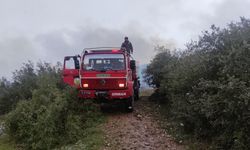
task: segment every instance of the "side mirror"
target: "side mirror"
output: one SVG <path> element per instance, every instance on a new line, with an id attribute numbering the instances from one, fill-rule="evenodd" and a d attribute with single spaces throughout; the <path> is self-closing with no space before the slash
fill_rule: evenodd
<path id="1" fill-rule="evenodd" d="M 80 66 L 79 61 L 76 55 L 74 58 L 73 56 L 75 67 L 75 69 L 80 69 Z"/>
<path id="2" fill-rule="evenodd" d="M 136 68 L 136 61 L 135 60 L 131 60 L 130 63 L 130 68 L 133 70 L 137 69 Z"/>

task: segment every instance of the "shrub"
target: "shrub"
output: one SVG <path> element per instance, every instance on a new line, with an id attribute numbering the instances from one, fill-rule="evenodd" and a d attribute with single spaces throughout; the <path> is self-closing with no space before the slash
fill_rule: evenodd
<path id="1" fill-rule="evenodd" d="M 100 114 L 92 104 L 83 106 L 83 103 L 77 99 L 77 90 L 64 85 L 61 80 L 61 71 L 58 67 L 54 67 L 46 63 L 38 63 L 38 69 L 35 74 L 36 79 L 33 85 L 29 85 L 30 80 L 23 81 L 29 88 L 33 87 L 31 91 L 31 95 L 26 99 L 24 98 L 18 101 L 16 107 L 8 114 L 7 114 L 5 122 L 7 132 L 12 139 L 22 147 L 26 149 L 51 149 L 63 145 L 72 144 L 85 137 L 85 132 L 88 128 L 96 126 L 102 118 Z"/>
<path id="2" fill-rule="evenodd" d="M 23 64 L 23 65 L 20 70 L 16 70 L 13 74 L 13 81 L 11 82 L 10 83 L 7 79 L 3 78 L 0 81 L 0 115 L 5 114 L 12 110 L 14 108 L 18 101 L 28 99 L 30 99 L 32 95 L 32 90 L 38 87 L 36 81 L 37 75 L 35 72 L 34 65 L 33 63 L 29 61 L 29 62 Z"/>
<path id="3" fill-rule="evenodd" d="M 213 144 L 214 148 L 227 149 L 250 149 L 250 145 L 248 141 L 250 141 L 250 113 L 250 53 L 250 20 L 241 17 L 241 21 L 236 23 L 230 23 L 227 28 L 223 29 L 211 25 L 211 31 L 205 31 L 198 41 L 193 41 L 187 45 L 187 49 L 182 52 L 171 54 L 169 50 L 161 51 L 150 63 L 145 72 L 146 81 L 151 85 L 158 88 L 159 95 L 163 96 L 168 103 L 165 107 L 170 106 L 170 113 L 174 119 L 184 123 L 184 129 L 187 133 L 191 134 L 200 139 L 210 140 Z M 155 69 L 159 63 L 161 68 Z M 170 54 L 166 57 L 166 53 Z"/>

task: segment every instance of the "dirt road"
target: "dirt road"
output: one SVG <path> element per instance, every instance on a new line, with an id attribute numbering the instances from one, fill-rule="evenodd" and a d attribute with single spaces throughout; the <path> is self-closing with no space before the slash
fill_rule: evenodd
<path id="1" fill-rule="evenodd" d="M 103 129 L 105 133 L 105 147 L 103 147 L 103 150 L 144 150 L 181 150 L 185 148 L 173 141 L 171 137 L 165 131 L 159 127 L 158 121 L 153 116 L 155 112 L 150 105 L 152 105 L 152 102 L 149 102 L 147 97 L 141 97 L 140 100 L 135 103 L 135 111 L 132 113 L 116 112 L 108 113 L 108 122 L 104 125 Z"/>

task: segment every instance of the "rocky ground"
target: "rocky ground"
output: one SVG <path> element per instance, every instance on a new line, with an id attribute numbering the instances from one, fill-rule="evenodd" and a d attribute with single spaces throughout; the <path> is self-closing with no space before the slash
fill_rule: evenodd
<path id="1" fill-rule="evenodd" d="M 161 129 L 159 125 L 159 121 L 153 115 L 157 112 L 151 106 L 153 103 L 148 100 L 148 97 L 141 97 L 140 100 L 135 103 L 135 111 L 132 113 L 123 113 L 125 112 L 115 110 L 111 112 L 107 113 L 108 119 L 107 123 L 103 127 L 105 134 L 105 145 L 102 150 L 115 150 L 119 149 L 124 150 L 180 150 L 185 149 L 184 146 L 180 145 L 174 141 L 172 137 L 166 133 L 163 129 Z"/>

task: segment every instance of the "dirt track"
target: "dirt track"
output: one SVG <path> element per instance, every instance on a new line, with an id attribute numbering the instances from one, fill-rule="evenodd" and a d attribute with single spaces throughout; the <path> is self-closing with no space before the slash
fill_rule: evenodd
<path id="1" fill-rule="evenodd" d="M 184 149 L 183 146 L 179 145 L 175 142 L 172 139 L 164 130 L 160 128 L 158 124 L 156 118 L 155 120 L 153 116 L 154 110 L 150 106 L 152 103 L 148 101 L 147 97 L 143 97 L 138 101 L 136 102 L 135 107 L 135 112 L 131 113 L 118 112 L 108 113 L 108 119 L 107 123 L 103 127 L 105 134 L 105 146 L 103 150 L 143 150 L 180 150 Z"/>

